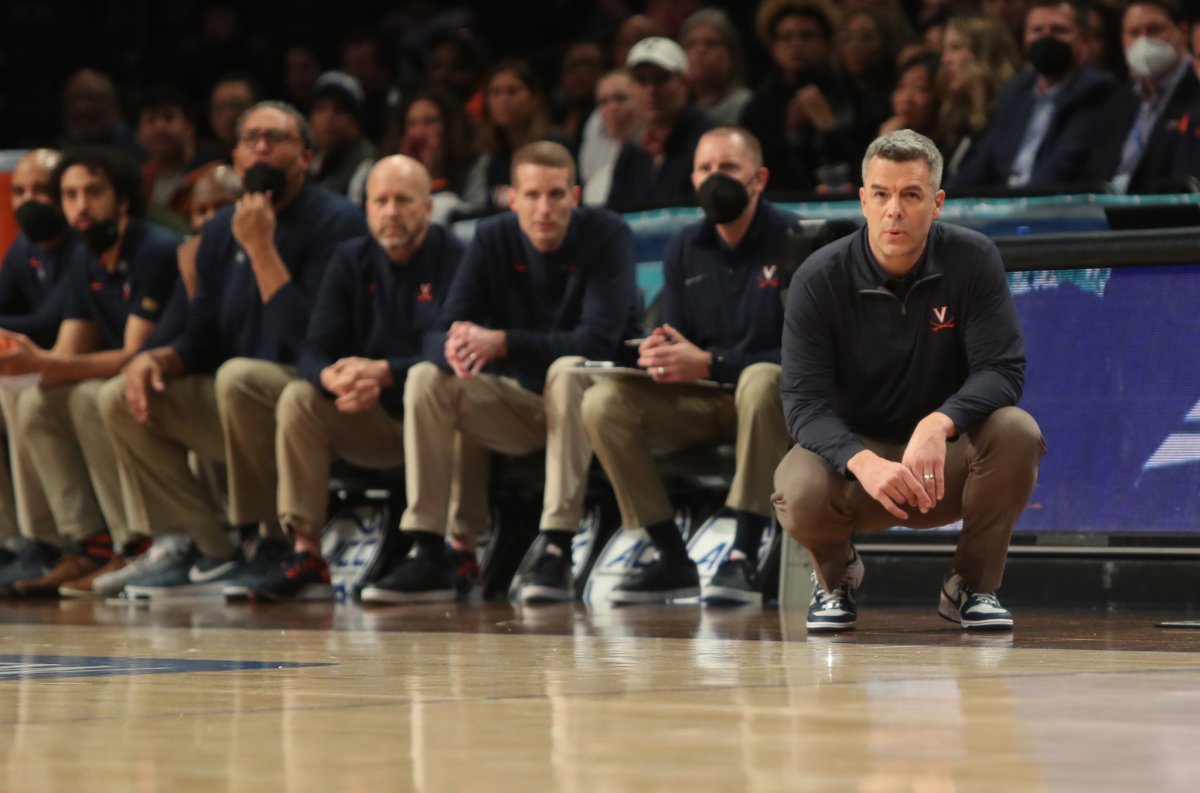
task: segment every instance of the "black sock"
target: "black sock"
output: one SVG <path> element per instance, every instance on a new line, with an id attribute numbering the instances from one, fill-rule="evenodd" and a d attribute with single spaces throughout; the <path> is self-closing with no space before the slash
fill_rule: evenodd
<path id="1" fill-rule="evenodd" d="M 445 541 L 443 536 L 437 533 L 424 531 L 411 531 L 406 532 L 411 536 L 419 554 L 438 564 L 446 564 L 445 547 Z"/>
<path id="2" fill-rule="evenodd" d="M 742 510 L 737 510 L 735 514 L 736 518 L 736 530 L 732 548 L 743 553 L 751 563 L 757 562 L 758 554 L 763 534 L 770 523 L 769 518 Z"/>
<path id="3" fill-rule="evenodd" d="M 685 543 L 674 520 L 664 520 L 647 527 L 646 530 L 654 544 L 659 551 L 663 559 L 672 560 L 682 560 L 687 559 L 687 552 Z"/>
<path id="4" fill-rule="evenodd" d="M 564 556 L 570 557 L 575 532 L 570 530 L 553 530 L 543 529 L 541 532 L 546 539 L 548 544 L 557 546 L 562 552 Z"/>

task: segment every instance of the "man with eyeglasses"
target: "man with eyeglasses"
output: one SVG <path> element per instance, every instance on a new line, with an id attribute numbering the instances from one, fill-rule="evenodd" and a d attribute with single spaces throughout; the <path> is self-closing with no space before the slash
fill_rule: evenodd
<path id="1" fill-rule="evenodd" d="M 691 204 L 693 189 L 690 177 L 693 156 L 699 137 L 713 127 L 712 121 L 689 100 L 687 55 L 671 38 L 651 37 L 639 41 L 631 48 L 626 63 L 633 79 L 638 102 L 644 113 L 646 122 L 639 140 L 624 143 L 615 162 L 607 206 L 618 211 L 655 207 Z"/>
<path id="2" fill-rule="evenodd" d="M 142 530 L 166 546 L 117 580 L 103 582 L 109 591 L 124 585 L 128 597 L 217 596 L 236 577 L 269 565 L 291 549 L 281 538 L 260 540 L 249 563 L 230 536 L 223 511 L 188 467 L 188 452 L 228 465 L 229 521 L 241 527 L 261 526 L 276 534 L 275 403 L 287 384 L 296 377 L 295 361 L 332 248 L 367 231 L 363 216 L 349 201 L 305 181 L 315 147 L 310 126 L 300 112 L 282 102 L 260 102 L 241 116 L 234 160 L 247 192 L 234 207 L 223 210 L 205 226 L 196 259 L 197 285 L 185 330 L 168 345 L 139 353 L 101 392 L 101 411 L 115 440 L 124 478 L 128 479 L 131 521 L 143 520 Z"/>

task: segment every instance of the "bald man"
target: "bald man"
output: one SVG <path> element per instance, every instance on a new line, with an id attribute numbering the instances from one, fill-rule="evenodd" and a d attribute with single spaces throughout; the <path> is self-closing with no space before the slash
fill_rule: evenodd
<path id="1" fill-rule="evenodd" d="M 225 591 L 228 596 L 244 595 L 258 601 L 328 600 L 334 594 L 320 547 L 320 534 L 327 514 L 329 469 L 335 457 L 366 468 L 396 468 L 404 464 L 403 395 L 408 369 L 423 360 L 422 339 L 441 306 L 463 255 L 463 246 L 449 230 L 430 222 L 432 207 L 429 174 L 418 161 L 398 154 L 379 161 L 368 175 L 366 210 L 370 234 L 339 245 L 329 265 L 298 362 L 300 378 L 286 386 L 276 406 L 276 457 L 279 471 L 278 504 L 280 521 L 294 540 L 294 555 L 278 569 Z M 474 533 L 487 518 L 483 492 L 475 492 L 470 505 L 459 506 L 453 529 Z M 467 451 L 467 465 L 485 471 L 487 459 L 483 451 L 473 447 Z"/>
<path id="2" fill-rule="evenodd" d="M 58 151 L 37 148 L 20 157 L 11 174 L 11 203 L 20 232 L 5 254 L 0 272 L 0 328 L 24 334 L 43 346 L 53 345 L 61 319 L 62 275 L 66 270 L 67 252 L 79 243 L 70 236 L 66 218 L 50 194 L 50 178 L 61 157 Z M 42 559 L 57 542 L 57 533 L 50 509 L 26 451 L 21 448 L 19 428 L 15 419 L 16 401 L 20 391 L 18 381 L 5 379 L 0 395 L 0 405 L 7 430 L 11 479 L 8 465 L 0 463 L 0 585 L 24 577 L 44 566 Z M 18 562 L 16 553 L 25 544 L 18 541 L 19 534 L 35 542 L 29 549 L 37 552 L 38 560 L 28 553 Z"/>

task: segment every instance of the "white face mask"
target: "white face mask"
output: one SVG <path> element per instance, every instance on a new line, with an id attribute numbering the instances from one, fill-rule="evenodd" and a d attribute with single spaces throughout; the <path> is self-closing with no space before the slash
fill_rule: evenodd
<path id="1" fill-rule="evenodd" d="M 1126 57 L 1131 74 L 1138 78 L 1159 79 L 1179 62 L 1179 56 L 1174 46 L 1166 41 L 1145 37 L 1138 37 L 1127 50 Z"/>

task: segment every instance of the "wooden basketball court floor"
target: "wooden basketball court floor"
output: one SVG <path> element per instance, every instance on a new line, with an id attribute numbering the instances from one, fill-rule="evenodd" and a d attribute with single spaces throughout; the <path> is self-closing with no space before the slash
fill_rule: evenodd
<path id="1" fill-rule="evenodd" d="M 862 610 L 858 632 L 833 638 L 806 637 L 802 612 L 662 606 L 588 612 L 581 604 L 526 609 L 496 603 L 374 608 L 346 605 L 231 606 L 205 601 L 133 609 L 78 601 L 0 604 L 0 791 L 238 792 L 531 791 L 837 791 L 939 793 L 970 791 L 1200 791 L 1200 632 L 1156 629 L 1164 614 L 1018 612 L 1015 633 L 970 635 L 937 618 L 933 610 Z"/>

